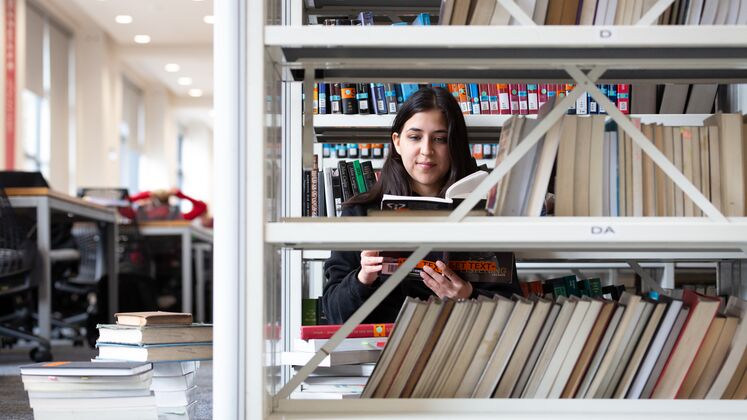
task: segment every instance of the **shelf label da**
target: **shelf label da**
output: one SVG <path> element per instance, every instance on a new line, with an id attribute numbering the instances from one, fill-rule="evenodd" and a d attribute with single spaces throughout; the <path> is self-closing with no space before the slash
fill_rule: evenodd
<path id="1" fill-rule="evenodd" d="M 591 234 L 594 235 L 613 235 L 616 233 L 614 229 L 610 226 L 604 226 L 592 225 L 591 228 Z"/>

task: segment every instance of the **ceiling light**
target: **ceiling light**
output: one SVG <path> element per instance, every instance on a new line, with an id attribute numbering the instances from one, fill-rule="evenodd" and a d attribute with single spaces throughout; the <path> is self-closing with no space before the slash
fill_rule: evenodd
<path id="1" fill-rule="evenodd" d="M 133 20 L 132 16 L 128 15 L 117 15 L 115 18 L 115 22 L 121 24 L 129 24 L 133 22 Z"/>
<path id="2" fill-rule="evenodd" d="M 178 64 L 174 63 L 168 63 L 170 64 L 166 64 L 164 68 L 166 72 L 173 73 L 177 72 L 180 70 L 180 66 Z"/>
<path id="3" fill-rule="evenodd" d="M 189 96 L 194 97 L 201 97 L 203 93 L 201 89 L 199 89 L 193 88 L 188 91 Z"/>
<path id="4" fill-rule="evenodd" d="M 151 39 L 149 35 L 136 35 L 134 38 L 134 42 L 135 42 L 139 44 L 146 44 L 150 43 Z"/>
<path id="5" fill-rule="evenodd" d="M 182 86 L 188 86 L 192 84 L 192 78 L 188 77 L 179 77 L 177 81 L 178 84 Z"/>
<path id="6" fill-rule="evenodd" d="M 209 24 L 214 24 L 214 16 L 212 15 L 205 15 L 203 19 L 204 23 Z"/>

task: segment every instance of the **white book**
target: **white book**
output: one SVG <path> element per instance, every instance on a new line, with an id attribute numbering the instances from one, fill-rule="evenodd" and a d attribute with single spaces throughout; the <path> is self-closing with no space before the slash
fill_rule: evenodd
<path id="1" fill-rule="evenodd" d="M 310 377 L 322 376 L 340 376 L 351 377 L 355 376 L 364 377 L 370 377 L 375 367 L 375 363 L 363 363 L 365 364 L 347 365 L 343 365 L 327 367 L 318 367 L 311 373 Z M 301 367 L 293 367 L 294 374 L 300 371 Z"/>
<path id="2" fill-rule="evenodd" d="M 535 365 L 540 355 L 546 341 L 552 329 L 560 311 L 560 305 L 557 303 L 553 303 L 543 325 L 542 329 L 535 342 L 519 378 L 511 394 L 512 399 L 521 397 Z"/>
<path id="3" fill-rule="evenodd" d="M 112 360 L 149 361 L 149 362 L 158 361 L 197 360 L 207 360 L 212 359 L 212 343 L 168 344 L 139 345 L 134 345 L 107 343 L 97 343 L 99 354 L 98 358 Z"/>
<path id="4" fill-rule="evenodd" d="M 28 395 L 29 399 L 46 399 L 65 398 L 84 399 L 124 397 L 139 397 L 152 395 L 151 389 L 102 389 L 80 390 L 68 391 L 70 390 L 46 391 L 28 391 Z"/>
<path id="5" fill-rule="evenodd" d="M 305 400 L 327 400 L 350 399 L 357 399 L 361 397 L 359 393 L 347 393 L 331 392 L 327 393 L 315 392 L 307 392 L 295 391 L 290 394 L 290 399 Z"/>
<path id="6" fill-rule="evenodd" d="M 605 334 L 600 342 L 589 366 L 582 382 L 576 393 L 576 398 L 590 398 L 587 394 L 592 381 L 594 378 L 603 358 L 614 335 L 624 312 L 625 308 L 622 306 L 617 306 L 608 324 Z"/>
<path id="7" fill-rule="evenodd" d="M 377 362 L 382 350 L 359 350 L 357 351 L 333 352 L 322 360 L 319 366 L 327 367 L 340 365 Z M 283 352 L 281 355 L 281 364 L 285 365 L 302 366 L 308 363 L 315 354 L 310 352 Z"/>
<path id="8" fill-rule="evenodd" d="M 152 394 L 147 396 L 125 397 L 80 398 L 30 399 L 30 406 L 35 409 L 50 410 L 77 410 L 81 408 L 92 410 L 95 409 L 106 409 L 148 407 L 154 407 L 156 404 L 156 399 Z"/>
<path id="9" fill-rule="evenodd" d="M 97 325 L 99 335 L 97 343 L 145 344 L 164 344 L 202 342 L 212 342 L 212 325 L 194 323 L 190 325 L 157 325 L 139 326 L 108 324 L 101 324 Z"/>
<path id="10" fill-rule="evenodd" d="M 654 304 L 643 300 L 638 306 L 638 317 L 635 321 L 635 326 L 629 339 L 626 340 L 618 363 L 614 370 L 603 396 L 605 398 L 612 398 L 616 389 L 635 350 L 635 348 L 654 308 Z"/>
<path id="11" fill-rule="evenodd" d="M 627 394 L 626 398 L 635 399 L 639 398 L 656 362 L 683 304 L 681 300 L 672 300 L 669 304 L 666 313 L 646 354 Z"/>
<path id="12" fill-rule="evenodd" d="M 103 419 L 110 420 L 131 420 L 135 419 L 142 420 L 159 420 L 156 405 L 150 407 L 130 407 L 118 409 L 88 410 L 77 409 L 73 410 L 67 409 L 56 410 L 46 409 L 34 409 L 34 420 L 99 420 Z"/>
<path id="13" fill-rule="evenodd" d="M 325 200 L 327 217 L 337 217 L 336 205 L 334 196 L 333 192 L 332 179 L 332 172 L 333 168 L 327 166 L 323 171 L 325 194 Z"/>
<path id="14" fill-rule="evenodd" d="M 722 1 L 720 0 L 705 0 L 704 5 L 703 11 L 701 15 L 700 25 L 714 25 L 715 23 L 718 8 L 718 4 Z"/>
<path id="15" fill-rule="evenodd" d="M 184 375 L 191 372 L 195 372 L 196 373 L 200 365 L 200 361 L 178 361 L 174 362 L 159 362 L 153 363 L 153 377 L 166 376 L 177 376 Z"/>
<path id="16" fill-rule="evenodd" d="M 154 376 L 151 385 L 151 389 L 155 391 L 182 391 L 191 388 L 194 384 L 196 375 L 194 371 L 187 374 L 176 376 Z"/>
<path id="17" fill-rule="evenodd" d="M 86 362 L 82 361 L 80 362 L 58 362 L 50 363 L 46 362 L 29 365 L 21 366 L 20 369 L 21 374 L 25 376 L 41 376 L 48 377 L 52 376 L 69 377 L 107 377 L 114 376 L 129 377 L 138 375 L 151 370 L 153 367 L 151 363 L 135 362 L 117 362 L 109 361 L 105 363 Z"/>
<path id="18" fill-rule="evenodd" d="M 185 420 L 194 419 L 196 415 L 197 407 L 198 403 L 196 401 L 186 406 L 172 407 L 157 407 L 158 417 L 159 420 Z"/>
<path id="19" fill-rule="evenodd" d="M 337 352 L 357 350 L 383 350 L 387 342 L 388 337 L 369 337 L 365 338 L 346 338 L 332 351 Z M 311 339 L 307 340 L 299 339 L 294 340 L 294 351 L 309 352 L 315 353 L 321 349 L 329 340 L 327 339 Z"/>
<path id="20" fill-rule="evenodd" d="M 197 400 L 197 387 L 193 386 L 187 390 L 173 391 L 158 391 L 154 392 L 157 406 L 171 407 L 178 406 L 186 406 Z"/>
<path id="21" fill-rule="evenodd" d="M 721 399 L 723 391 L 728 385 L 742 358 L 747 347 L 747 302 L 741 299 L 731 296 L 728 301 L 726 308 L 726 314 L 740 317 L 739 323 L 727 356 L 709 391 L 706 395 L 705 399 Z"/>
<path id="22" fill-rule="evenodd" d="M 537 0 L 535 6 L 534 11 L 532 17 L 534 22 L 538 25 L 544 25 L 546 18 L 547 11 L 549 4 L 549 0 Z"/>

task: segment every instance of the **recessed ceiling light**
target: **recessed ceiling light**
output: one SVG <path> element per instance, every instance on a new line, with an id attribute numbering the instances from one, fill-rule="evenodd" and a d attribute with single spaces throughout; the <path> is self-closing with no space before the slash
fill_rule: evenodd
<path id="1" fill-rule="evenodd" d="M 193 88 L 188 91 L 189 96 L 194 97 L 201 97 L 203 94 L 202 90 L 200 89 Z"/>
<path id="2" fill-rule="evenodd" d="M 182 86 L 188 86 L 192 84 L 192 78 L 188 77 L 180 77 L 179 79 L 178 77 L 177 83 Z"/>
<path id="3" fill-rule="evenodd" d="M 136 35 L 134 38 L 134 42 L 135 42 L 139 44 L 146 44 L 150 43 L 151 39 L 149 35 Z"/>
<path id="4" fill-rule="evenodd" d="M 209 24 L 214 24 L 214 16 L 212 15 L 205 15 L 203 19 L 204 23 Z"/>
<path id="5" fill-rule="evenodd" d="M 133 20 L 132 16 L 128 15 L 117 15 L 115 18 L 115 22 L 121 24 L 129 24 L 133 22 Z"/>
<path id="6" fill-rule="evenodd" d="M 180 66 L 178 64 L 174 63 L 168 63 L 170 64 L 166 64 L 164 68 L 166 72 L 174 73 L 179 71 L 180 70 Z"/>

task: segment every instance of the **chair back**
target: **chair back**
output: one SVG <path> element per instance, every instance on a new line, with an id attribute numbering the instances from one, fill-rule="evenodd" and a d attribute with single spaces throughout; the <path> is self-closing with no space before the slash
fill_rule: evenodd
<path id="1" fill-rule="evenodd" d="M 33 286 L 31 276 L 27 276 L 33 267 L 37 252 L 34 236 L 34 227 L 24 226 L 16 215 L 5 192 L 4 188 L 0 188 L 0 295 L 7 293 L 11 289 Z"/>

